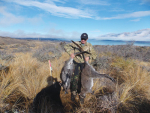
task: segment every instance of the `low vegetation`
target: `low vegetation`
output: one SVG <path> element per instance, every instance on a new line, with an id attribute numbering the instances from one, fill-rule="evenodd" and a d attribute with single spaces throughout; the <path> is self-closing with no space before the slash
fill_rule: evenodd
<path id="1" fill-rule="evenodd" d="M 106 73 L 115 78 L 116 82 L 116 90 L 112 94 L 108 94 L 108 83 L 106 79 L 100 80 L 95 80 L 94 83 L 93 91 L 95 91 L 94 95 L 88 93 L 85 99 L 85 102 L 82 106 L 79 102 L 79 97 L 76 98 L 76 102 L 72 102 L 70 98 L 70 91 L 68 95 L 61 89 L 60 97 L 66 113 L 74 112 L 79 113 L 90 113 L 88 112 L 96 113 L 100 112 L 105 113 L 138 113 L 149 113 L 150 109 L 150 61 L 150 57 L 149 53 L 150 49 L 149 47 L 139 47 L 131 45 L 105 46 L 94 46 L 94 47 L 98 55 L 97 59 L 91 64 L 96 68 L 99 73 Z M 68 54 L 64 52 L 63 47 L 65 43 L 58 43 L 53 44 L 52 42 L 38 42 L 31 42 L 26 44 L 26 46 L 10 44 L 8 45 L 1 45 L 0 54 L 0 64 L 9 67 L 9 71 L 0 70 L 0 112 L 15 112 L 26 113 L 31 112 L 32 104 L 33 100 L 39 91 L 40 92 L 44 88 L 52 84 L 51 78 L 57 79 L 57 81 L 60 81 L 60 73 L 65 61 L 69 58 Z M 51 77 L 49 65 L 48 60 L 50 60 L 52 65 L 52 77 Z M 25 48 L 28 48 L 26 52 Z M 44 110 L 43 113 L 47 113 Z M 18 48 L 22 47 L 23 49 Z"/>

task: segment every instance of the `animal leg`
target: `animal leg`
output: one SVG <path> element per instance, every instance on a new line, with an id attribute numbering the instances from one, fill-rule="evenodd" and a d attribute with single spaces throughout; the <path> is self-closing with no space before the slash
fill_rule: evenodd
<path id="1" fill-rule="evenodd" d="M 90 80 L 89 78 L 90 86 L 89 93 L 93 93 L 92 88 L 94 84 L 93 83 L 93 78 L 91 78 Z"/>

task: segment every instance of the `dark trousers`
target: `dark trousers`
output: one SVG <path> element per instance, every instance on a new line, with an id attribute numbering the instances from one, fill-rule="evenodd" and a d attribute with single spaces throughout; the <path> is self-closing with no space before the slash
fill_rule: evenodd
<path id="1" fill-rule="evenodd" d="M 82 70 L 84 67 L 84 63 L 78 63 L 74 61 L 72 62 L 75 64 L 75 68 L 74 73 L 71 79 L 71 92 L 76 91 L 79 93 L 81 92 L 81 74 Z"/>

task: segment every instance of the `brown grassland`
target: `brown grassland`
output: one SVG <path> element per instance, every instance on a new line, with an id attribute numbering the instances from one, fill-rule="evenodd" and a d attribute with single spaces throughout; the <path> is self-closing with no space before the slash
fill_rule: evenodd
<path id="1" fill-rule="evenodd" d="M 52 68 L 52 77 L 57 79 L 57 81 L 60 81 L 60 73 L 65 61 L 69 59 L 69 55 L 63 51 L 63 45 L 62 47 L 59 42 L 50 42 L 30 41 L 26 41 L 26 43 L 22 43 L 21 42 L 10 44 L 12 43 L 4 44 L 4 42 L 0 46 L 0 64 L 9 67 L 9 71 L 5 72 L 4 70 L 0 71 L 0 111 L 1 113 L 5 112 L 9 113 L 13 113 L 17 111 L 20 113 L 26 113 L 30 112 L 31 105 L 37 93 L 41 91 L 45 87 L 50 85 L 53 83 L 49 80 L 50 72 L 48 60 L 49 59 L 51 60 Z M 103 46 L 96 46 L 95 49 L 98 54 L 96 65 L 93 65 L 99 73 L 107 73 L 111 76 L 115 78 L 116 82 L 116 90 L 111 94 L 106 94 L 107 90 L 106 86 L 102 83 L 107 83 L 107 80 L 94 80 L 94 85 L 93 89 L 96 93 L 93 95 L 88 93 L 85 99 L 85 102 L 82 106 L 79 102 L 79 97 L 76 98 L 76 102 L 72 102 L 70 98 L 71 93 L 65 94 L 63 90 L 61 90 L 60 97 L 66 113 L 73 113 L 71 112 L 80 113 L 139 113 L 149 113 L 150 111 L 150 61 L 149 56 L 146 61 L 132 57 L 128 57 L 120 56 L 109 51 L 99 51 Z M 143 49 L 141 46 L 143 51 L 150 51 L 149 47 Z M 53 49 L 48 50 L 52 47 Z M 42 52 L 47 51 L 44 53 Z"/>

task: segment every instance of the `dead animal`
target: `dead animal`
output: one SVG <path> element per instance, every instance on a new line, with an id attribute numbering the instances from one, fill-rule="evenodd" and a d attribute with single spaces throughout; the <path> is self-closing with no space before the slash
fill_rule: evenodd
<path id="1" fill-rule="evenodd" d="M 115 82 L 114 78 L 113 78 L 106 74 L 100 74 L 96 71 L 95 70 L 89 63 L 85 61 L 85 58 L 84 60 L 84 67 L 81 74 L 81 86 L 82 84 L 81 90 L 80 97 L 82 104 L 84 101 L 84 99 L 87 93 L 93 93 L 92 91 L 93 83 L 93 79 L 99 78 L 103 78 L 103 77 L 108 79 L 112 82 Z M 78 44 L 73 41 L 72 42 L 80 48 L 81 52 L 84 50 L 78 45 Z M 84 59 L 84 53 L 82 53 L 83 57 Z"/>
<path id="2" fill-rule="evenodd" d="M 85 66 L 82 71 L 81 76 L 81 82 L 82 86 L 80 96 L 85 97 L 87 93 L 94 93 L 92 91 L 93 83 L 93 79 L 100 78 L 101 79 L 102 78 L 106 78 L 110 80 L 111 82 L 115 82 L 115 80 L 113 78 L 106 74 L 100 74 L 96 71 L 95 70 L 88 62 L 85 62 Z"/>
<path id="3" fill-rule="evenodd" d="M 72 75 L 74 71 L 74 66 L 73 59 L 71 58 L 65 62 L 65 64 L 62 69 L 60 77 L 62 82 L 62 84 L 61 84 L 63 88 L 65 91 L 65 93 L 68 93 L 68 91 L 70 88 L 70 84 Z M 75 56 L 79 55 L 83 53 L 87 53 L 90 54 L 88 52 L 84 51 L 83 52 L 79 52 L 75 54 Z"/>
<path id="4" fill-rule="evenodd" d="M 73 59 L 71 57 L 67 62 L 66 60 L 64 67 L 62 69 L 60 77 L 62 82 L 62 84 L 61 84 L 63 88 L 65 91 L 65 93 L 69 93 L 67 91 L 69 90 L 70 86 L 71 77 L 73 73 L 74 69 Z"/>

